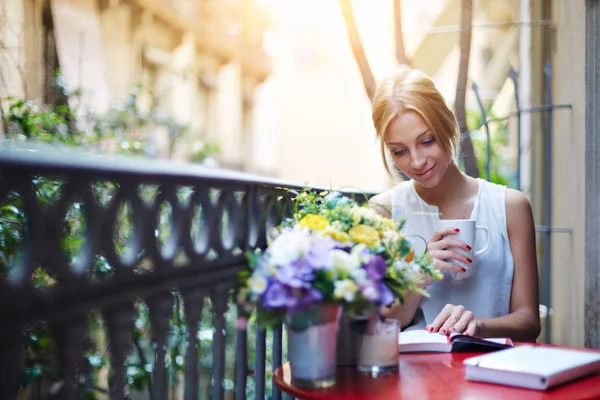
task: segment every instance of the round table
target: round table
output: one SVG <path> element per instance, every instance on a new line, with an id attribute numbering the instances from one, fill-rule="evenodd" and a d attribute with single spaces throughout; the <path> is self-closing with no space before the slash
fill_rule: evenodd
<path id="1" fill-rule="evenodd" d="M 600 373 L 545 391 L 541 391 L 484 383 L 468 381 L 464 380 L 464 371 L 463 360 L 479 353 L 414 353 L 412 354 L 400 354 L 399 373 L 374 378 L 351 367 L 340 367 L 337 371 L 336 384 L 331 388 L 310 390 L 298 388 L 291 385 L 290 365 L 286 363 L 275 371 L 273 378 L 276 385 L 285 392 L 299 399 L 330 400 L 342 400 L 365 399 L 376 400 L 413 399 L 487 399 L 540 399 L 563 399 L 567 400 L 582 399 L 600 399 Z M 577 349 L 593 351 L 589 349 Z"/>

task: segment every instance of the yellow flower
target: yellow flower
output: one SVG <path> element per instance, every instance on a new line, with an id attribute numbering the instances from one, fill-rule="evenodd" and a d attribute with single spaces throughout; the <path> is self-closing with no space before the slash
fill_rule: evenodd
<path id="1" fill-rule="evenodd" d="M 388 218 L 382 218 L 380 226 L 382 230 L 396 230 L 396 223 L 392 220 Z"/>
<path id="2" fill-rule="evenodd" d="M 348 233 L 351 239 L 357 243 L 362 243 L 368 246 L 377 246 L 380 242 L 380 238 L 377 230 L 370 226 L 361 224 L 354 227 L 350 229 Z"/>
<path id="3" fill-rule="evenodd" d="M 323 233 L 329 236 L 335 240 L 344 243 L 351 241 L 350 237 L 347 233 L 335 229 L 331 226 L 327 226 L 324 230 Z"/>
<path id="4" fill-rule="evenodd" d="M 299 225 L 316 231 L 325 229 L 329 224 L 328 219 L 323 216 L 319 215 L 312 214 L 308 214 L 299 221 Z"/>

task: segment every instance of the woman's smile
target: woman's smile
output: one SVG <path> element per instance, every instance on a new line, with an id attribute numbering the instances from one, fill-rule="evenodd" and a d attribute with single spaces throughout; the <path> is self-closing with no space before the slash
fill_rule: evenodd
<path id="1" fill-rule="evenodd" d="M 437 163 L 436 163 L 428 169 L 421 173 L 415 173 L 416 176 L 420 178 L 428 178 L 433 175 L 434 169 L 436 167 Z"/>

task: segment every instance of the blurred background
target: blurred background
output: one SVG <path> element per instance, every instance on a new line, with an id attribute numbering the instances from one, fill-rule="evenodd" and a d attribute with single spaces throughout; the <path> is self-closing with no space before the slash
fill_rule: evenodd
<path id="1" fill-rule="evenodd" d="M 522 190 L 533 204 L 537 228 L 541 306 L 553 308 L 551 320 L 545 319 L 541 341 L 580 346 L 584 345 L 585 195 L 585 127 L 586 17 L 595 1 L 571 0 L 241 0 L 0 0 L 0 91 L 3 135 L 11 140 L 57 142 L 108 151 L 244 171 L 294 182 L 334 188 L 352 187 L 371 192 L 386 190 L 396 182 L 385 173 L 371 120 L 370 94 L 375 83 L 403 62 L 413 65 L 431 76 L 458 117 L 463 135 L 463 152 L 459 162 L 467 173 Z"/>

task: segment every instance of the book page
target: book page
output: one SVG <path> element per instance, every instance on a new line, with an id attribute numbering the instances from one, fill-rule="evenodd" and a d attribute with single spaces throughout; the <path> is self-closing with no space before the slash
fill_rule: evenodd
<path id="1" fill-rule="evenodd" d="M 431 333 L 425 330 L 417 330 L 413 331 L 407 331 L 399 333 L 399 345 L 417 343 L 449 343 L 449 338 L 447 335 L 443 335 L 437 332 Z"/>

